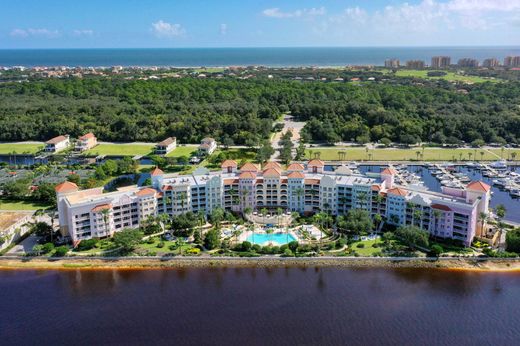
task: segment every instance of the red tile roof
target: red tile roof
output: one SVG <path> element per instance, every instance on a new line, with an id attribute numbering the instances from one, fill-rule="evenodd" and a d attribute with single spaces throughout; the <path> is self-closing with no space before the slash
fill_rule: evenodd
<path id="1" fill-rule="evenodd" d="M 305 184 L 315 185 L 319 185 L 320 181 L 319 179 L 305 179 Z"/>
<path id="2" fill-rule="evenodd" d="M 238 184 L 238 179 L 224 179 L 224 185 L 227 185 Z"/>
<path id="3" fill-rule="evenodd" d="M 304 166 L 302 164 L 298 163 L 292 163 L 287 167 L 287 171 L 302 171 L 304 170 Z"/>
<path id="4" fill-rule="evenodd" d="M 381 189 L 381 187 L 379 185 L 375 184 L 371 186 L 373 192 L 374 191 L 380 191 Z"/>
<path id="5" fill-rule="evenodd" d="M 451 208 L 447 206 L 439 204 L 432 204 L 431 207 L 432 209 L 436 209 L 446 211 L 451 211 Z"/>
<path id="6" fill-rule="evenodd" d="M 273 168 L 269 168 L 263 171 L 263 176 L 266 177 L 280 177 L 281 173 L 276 169 Z"/>
<path id="7" fill-rule="evenodd" d="M 67 138 L 67 137 L 62 135 L 60 136 L 58 136 L 51 139 L 44 143 L 49 144 L 56 144 L 61 142 L 68 139 Z"/>
<path id="8" fill-rule="evenodd" d="M 112 209 L 112 205 L 110 204 L 101 204 L 103 205 L 99 205 L 93 208 L 91 211 L 95 213 L 100 212 L 104 210 L 108 210 Z"/>
<path id="9" fill-rule="evenodd" d="M 273 161 L 268 161 L 263 167 L 264 170 L 271 169 L 269 168 L 280 169 L 281 167 L 282 166 L 278 163 Z"/>
<path id="10" fill-rule="evenodd" d="M 297 171 L 293 171 L 287 175 L 288 178 L 295 179 L 301 179 L 305 178 L 305 175 L 301 172 Z"/>
<path id="11" fill-rule="evenodd" d="M 154 189 L 150 188 L 144 188 L 136 193 L 136 195 L 141 197 L 145 196 L 154 195 L 158 192 Z"/>
<path id="12" fill-rule="evenodd" d="M 226 160 L 222 162 L 221 167 L 221 168 L 236 167 L 237 167 L 237 162 L 234 160 Z"/>
<path id="13" fill-rule="evenodd" d="M 481 181 L 473 181 L 467 185 L 467 189 L 469 189 L 477 191 L 486 192 L 490 191 L 491 187 L 485 183 Z"/>
<path id="14" fill-rule="evenodd" d="M 256 178 L 256 174 L 254 172 L 246 171 L 247 172 L 243 172 L 239 175 L 239 179 L 254 179 Z"/>
<path id="15" fill-rule="evenodd" d="M 323 167 L 325 165 L 323 161 L 319 159 L 314 159 L 308 162 L 308 166 L 313 167 Z"/>
<path id="16" fill-rule="evenodd" d="M 158 143 L 159 146 L 169 146 L 171 144 L 176 142 L 176 138 L 174 137 L 170 137 Z"/>
<path id="17" fill-rule="evenodd" d="M 151 176 L 157 176 L 162 175 L 165 173 L 162 170 L 157 167 L 151 172 Z"/>
<path id="18" fill-rule="evenodd" d="M 95 138 L 95 135 L 91 132 L 88 133 L 78 138 L 80 140 L 86 140 L 91 138 Z"/>
<path id="19" fill-rule="evenodd" d="M 392 188 L 387 191 L 388 194 L 398 195 L 399 196 L 403 196 L 403 197 L 407 195 L 408 193 L 405 189 L 399 188 Z"/>
<path id="20" fill-rule="evenodd" d="M 241 172 L 258 172 L 258 170 L 257 166 L 251 163 L 248 162 L 244 164 L 240 169 Z"/>
<path id="21" fill-rule="evenodd" d="M 61 193 L 65 192 L 69 192 L 78 191 L 79 190 L 78 186 L 74 183 L 67 181 L 64 182 L 59 184 L 55 187 L 55 191 Z"/>

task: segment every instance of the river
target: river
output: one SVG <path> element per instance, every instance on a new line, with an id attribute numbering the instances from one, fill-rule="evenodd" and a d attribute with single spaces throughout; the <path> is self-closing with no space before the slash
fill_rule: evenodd
<path id="1" fill-rule="evenodd" d="M 86 345 L 108 344 L 205 345 L 238 344 L 257 345 L 279 344 L 286 345 L 366 345 L 371 344 L 414 345 L 452 344 L 463 345 L 484 344 L 516 344 L 520 337 L 520 273 L 485 273 L 424 269 L 293 268 L 245 268 L 138 270 L 66 270 L 60 271 L 12 270 L 0 271 L 0 334 L 3 345 L 63 344 Z"/>

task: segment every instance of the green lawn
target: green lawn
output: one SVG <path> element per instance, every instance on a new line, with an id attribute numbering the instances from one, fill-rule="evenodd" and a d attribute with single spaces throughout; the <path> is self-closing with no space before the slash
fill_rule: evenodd
<path id="1" fill-rule="evenodd" d="M 126 156 L 147 155 L 152 154 L 155 146 L 154 144 L 128 143 L 115 143 L 113 144 L 101 144 L 86 152 L 85 151 L 85 155 L 90 156 L 97 156 L 101 155 L 114 156 Z"/>
<path id="2" fill-rule="evenodd" d="M 429 70 L 412 70 L 400 69 L 396 71 L 395 75 L 401 77 L 414 77 L 428 79 L 444 79 L 450 81 L 459 81 L 469 83 L 481 83 L 489 81 L 490 82 L 497 82 L 500 80 L 494 79 L 484 78 L 476 76 L 459 75 L 453 72 L 442 71 L 448 73 L 444 76 L 436 77 L 431 77 L 426 74 L 429 72 L 434 72 Z"/>
<path id="3" fill-rule="evenodd" d="M 12 201 L 0 200 L 0 210 L 32 210 L 45 209 L 49 207 L 49 205 L 47 204 L 35 202 L 23 201 Z"/>
<path id="4" fill-rule="evenodd" d="M 501 157 L 505 159 L 511 160 L 513 159 L 512 154 L 515 153 L 516 155 L 514 159 L 516 161 L 520 160 L 520 149 L 505 149 L 502 153 L 502 150 L 500 149 L 490 149 L 490 151 Z"/>
<path id="5" fill-rule="evenodd" d="M 319 153 L 319 157 L 323 160 L 331 161 L 340 160 L 339 152 L 346 152 L 345 160 L 349 161 L 353 160 L 358 161 L 362 160 L 385 161 L 401 161 L 418 160 L 417 152 L 423 153 L 422 148 L 400 149 L 374 149 L 367 152 L 364 147 L 355 147 L 341 148 L 338 147 L 334 148 L 314 148 L 305 150 L 307 158 L 314 157 L 315 154 Z M 473 149 L 425 148 L 423 157 L 419 156 L 420 159 L 426 161 L 447 161 L 455 159 L 469 160 L 471 154 L 471 160 L 480 160 L 493 161 L 498 159 L 498 157 L 485 150 Z M 520 149 L 519 152 L 517 159 L 520 159 Z M 479 152 L 484 152 L 483 157 Z M 500 156 L 500 149 L 498 153 Z"/>
<path id="6" fill-rule="evenodd" d="M 197 152 L 197 150 L 198 150 L 196 146 L 180 146 L 178 147 L 177 147 L 172 151 L 165 156 L 168 157 L 178 157 L 185 156 L 190 157 L 192 153 Z"/>
<path id="7" fill-rule="evenodd" d="M 17 154 L 34 154 L 43 149 L 44 147 L 44 143 L 0 143 L 0 154 L 7 154 L 15 152 Z"/>
<path id="8" fill-rule="evenodd" d="M 368 257 L 373 256 L 374 253 L 377 253 L 382 251 L 382 247 L 373 247 L 374 244 L 382 245 L 383 241 L 379 239 L 375 239 L 377 240 L 357 241 L 349 245 L 349 247 L 361 256 L 366 256 Z M 360 244 L 364 244 L 364 248 L 358 248 L 357 245 Z"/>

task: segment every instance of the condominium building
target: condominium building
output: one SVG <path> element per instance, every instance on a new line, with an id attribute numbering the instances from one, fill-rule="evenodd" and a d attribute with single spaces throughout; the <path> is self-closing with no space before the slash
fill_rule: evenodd
<path id="1" fill-rule="evenodd" d="M 494 68 L 500 66 L 500 63 L 498 59 L 494 58 L 488 58 L 483 61 L 483 67 L 490 68 Z"/>
<path id="2" fill-rule="evenodd" d="M 97 140 L 96 136 L 92 133 L 90 132 L 78 138 L 75 145 L 75 150 L 78 151 L 86 151 L 91 149 L 97 145 Z"/>
<path id="3" fill-rule="evenodd" d="M 424 69 L 425 67 L 425 62 L 421 60 L 410 60 L 406 62 L 406 67 L 410 69 Z"/>
<path id="4" fill-rule="evenodd" d="M 445 68 L 450 66 L 451 62 L 451 58 L 447 56 L 436 56 L 431 58 L 431 67 L 434 68 Z"/>
<path id="5" fill-rule="evenodd" d="M 55 137 L 45 142 L 45 152 L 57 153 L 58 152 L 68 148 L 70 144 L 70 140 L 68 135 L 62 135 Z"/>
<path id="6" fill-rule="evenodd" d="M 389 59 L 385 60 L 385 67 L 388 68 L 399 68 L 400 66 L 400 61 L 397 59 Z"/>
<path id="7" fill-rule="evenodd" d="M 520 67 L 520 56 L 507 56 L 504 60 L 504 66 L 507 67 Z"/>
<path id="8" fill-rule="evenodd" d="M 74 241 L 96 237 L 106 237 L 121 229 L 139 226 L 148 216 L 160 214 L 176 215 L 190 211 L 209 214 L 218 207 L 237 212 L 243 212 L 247 209 L 255 210 L 281 208 L 288 211 L 310 214 L 325 210 L 334 215 L 344 215 L 351 209 L 365 209 L 373 215 L 378 214 L 384 216 L 387 222 L 398 226 L 412 224 L 421 227 L 435 237 L 457 239 L 469 246 L 478 228 L 477 218 L 480 212 L 488 212 L 490 196 L 490 187 L 482 182 L 472 182 L 463 189 L 444 188 L 442 193 L 430 191 L 423 188 L 397 185 L 394 181 L 397 172 L 390 167 L 383 170 L 378 178 L 353 173 L 347 166 L 339 166 L 334 171 L 326 170 L 324 162 L 314 159 L 305 164 L 293 163 L 284 168 L 276 162 L 268 162 L 262 167 L 248 162 L 239 168 L 235 161 L 227 160 L 222 163 L 220 172 L 211 172 L 204 168 L 199 168 L 190 175 L 169 175 L 156 168 L 151 174 L 152 187 L 127 187 L 114 192 L 102 193 L 101 189 L 79 190 L 75 184 L 66 182 L 56 187 L 61 230 L 64 234 L 68 233 Z"/>
<path id="9" fill-rule="evenodd" d="M 155 148 L 155 153 L 158 155 L 165 155 L 169 153 L 175 149 L 177 144 L 176 139 L 175 137 L 170 137 L 158 143 Z"/>
<path id="10" fill-rule="evenodd" d="M 463 58 L 458 60 L 458 64 L 456 64 L 460 67 L 464 67 L 475 68 L 479 67 L 479 61 L 475 59 L 469 58 Z"/>

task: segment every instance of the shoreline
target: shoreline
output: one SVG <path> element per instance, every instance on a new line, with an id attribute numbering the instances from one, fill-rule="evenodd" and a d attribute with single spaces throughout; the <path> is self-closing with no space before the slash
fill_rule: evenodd
<path id="1" fill-rule="evenodd" d="M 220 257 L 211 258 L 209 257 L 159 258 L 142 257 L 120 258 L 36 258 L 32 257 L 26 258 L 0 257 L 0 270 L 114 270 L 184 269 L 195 268 L 281 268 L 330 267 L 360 269 L 366 268 L 395 269 L 428 269 L 457 271 L 488 272 L 492 273 L 501 272 L 520 272 L 520 261 L 509 259 L 457 258 L 373 258 L 339 257 L 304 257 L 298 258 L 266 257 L 254 258 Z"/>

